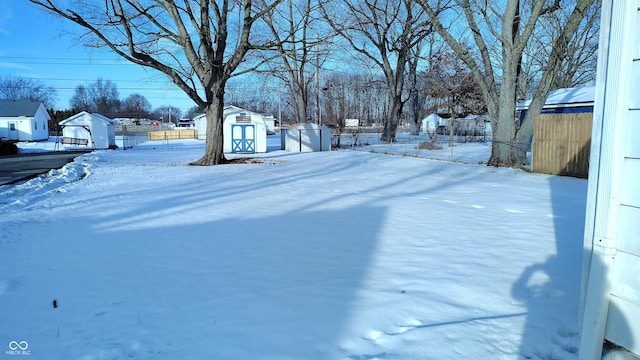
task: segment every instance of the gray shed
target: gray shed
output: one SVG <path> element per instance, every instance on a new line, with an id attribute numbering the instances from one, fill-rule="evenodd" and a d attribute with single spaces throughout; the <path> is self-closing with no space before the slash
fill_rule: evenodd
<path id="1" fill-rule="evenodd" d="M 310 123 L 292 125 L 282 134 L 284 142 L 284 150 L 292 152 L 304 152 L 327 151 L 331 151 L 331 132 L 329 128 L 324 126 Z"/>

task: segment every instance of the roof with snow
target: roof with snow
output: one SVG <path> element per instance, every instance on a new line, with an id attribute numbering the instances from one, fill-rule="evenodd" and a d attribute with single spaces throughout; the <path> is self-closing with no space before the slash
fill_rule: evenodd
<path id="1" fill-rule="evenodd" d="M 574 107 L 593 106 L 595 97 L 595 87 L 581 87 L 557 89 L 550 92 L 544 106 L 545 109 L 551 108 Z M 517 110 L 527 110 L 532 100 L 528 100 L 517 105 Z"/>

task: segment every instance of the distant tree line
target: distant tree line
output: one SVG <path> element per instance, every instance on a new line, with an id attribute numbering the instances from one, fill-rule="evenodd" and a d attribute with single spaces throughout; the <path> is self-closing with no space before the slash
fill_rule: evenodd
<path id="1" fill-rule="evenodd" d="M 101 114 L 110 118 L 128 118 L 137 120 L 146 119 L 161 120 L 165 122 L 176 122 L 182 115 L 181 109 L 170 106 L 163 106 L 153 109 L 151 104 L 145 96 L 137 93 L 132 94 L 123 99 L 120 96 L 117 86 L 113 81 L 106 79 L 98 78 L 97 80 L 87 85 L 78 85 L 75 89 L 74 95 L 70 99 L 70 107 L 78 110 Z"/>
<path id="2" fill-rule="evenodd" d="M 192 117 L 201 112 L 196 106 L 184 113 L 178 108 L 171 106 L 162 106 L 154 109 L 146 97 L 137 93 L 132 94 L 123 99 L 120 98 L 117 86 L 113 81 L 100 78 L 87 85 L 78 85 L 69 103 L 69 108 L 61 110 L 54 107 L 58 95 L 55 89 L 46 85 L 41 81 L 19 76 L 0 77 L 0 99 L 20 100 L 25 99 L 42 102 L 51 117 L 50 128 L 54 129 L 59 122 L 82 111 L 101 114 L 110 118 L 129 118 L 136 122 L 145 119 L 177 123 L 182 116 Z"/>

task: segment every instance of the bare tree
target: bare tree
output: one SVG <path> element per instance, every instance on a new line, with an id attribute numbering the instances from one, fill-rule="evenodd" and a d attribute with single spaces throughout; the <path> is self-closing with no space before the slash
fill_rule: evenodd
<path id="1" fill-rule="evenodd" d="M 452 0 L 458 7 L 442 13 L 427 0 L 418 0 L 433 22 L 435 28 L 459 58 L 465 62 L 482 91 L 492 123 L 493 136 L 492 151 L 489 165 L 500 166 L 519 167 L 527 163 L 526 153 L 533 130 L 533 116 L 541 110 L 548 94 L 556 80 L 569 41 L 577 31 L 584 16 L 595 0 L 577 0 L 563 5 L 562 0 L 510 0 L 506 2 L 494 2 L 475 0 Z M 524 50 L 542 16 L 559 10 L 561 8 L 570 8 L 569 15 L 558 34 L 551 42 L 551 51 L 525 119 L 521 124 L 517 124 L 514 120 L 518 80 L 522 69 L 522 59 Z M 456 27 L 468 29 L 475 45 L 474 52 L 463 46 L 464 40 L 454 35 L 454 29 L 449 27 L 452 19 L 456 21 Z M 499 57 L 501 61 L 498 69 L 493 60 L 492 48 L 499 48 L 501 52 Z M 460 26 L 461 18 L 467 22 Z"/>
<path id="2" fill-rule="evenodd" d="M 411 135 L 418 135 L 421 128 L 421 119 L 423 114 L 422 112 L 424 105 L 423 98 L 421 97 L 418 66 L 421 59 L 422 44 L 417 44 L 416 47 L 412 49 L 411 54 L 408 60 L 408 85 L 409 99 L 408 99 L 410 110 L 409 114 L 411 126 Z"/>
<path id="3" fill-rule="evenodd" d="M 75 90 L 73 95 L 70 100 L 70 107 L 74 109 L 78 109 L 82 111 L 86 111 L 90 112 L 95 111 L 91 102 L 88 89 L 83 85 L 78 85 Z"/>
<path id="4" fill-rule="evenodd" d="M 14 100 L 25 99 L 42 102 L 45 107 L 50 108 L 55 104 L 56 98 L 56 91 L 51 87 L 46 85 L 40 81 L 23 77 L 16 76 L 14 77 L 0 77 L 0 99 L 5 99 Z"/>
<path id="5" fill-rule="evenodd" d="M 471 73 L 464 63 L 452 53 L 451 49 L 441 48 L 431 54 L 430 59 L 430 65 L 428 71 L 424 72 L 426 93 L 429 100 L 429 104 L 428 111 L 436 113 L 447 113 L 451 115 L 486 114 L 486 109 L 480 88 L 474 79 Z"/>
<path id="6" fill-rule="evenodd" d="M 116 84 L 110 80 L 106 80 L 99 78 L 88 87 L 89 97 L 94 107 L 95 111 L 108 117 L 112 117 L 116 116 L 120 109 L 121 103 L 118 90 Z"/>
<path id="7" fill-rule="evenodd" d="M 128 117 L 136 119 L 140 119 L 147 118 L 150 114 L 152 107 L 151 103 L 149 102 L 147 98 L 140 94 L 135 93 L 130 95 L 122 101 L 120 116 Z"/>
<path id="8" fill-rule="evenodd" d="M 117 115 L 120 109 L 121 102 L 119 96 L 119 92 L 115 83 L 110 80 L 106 80 L 99 78 L 94 82 L 86 86 L 82 85 L 77 86 L 74 94 L 70 100 L 71 107 L 90 112 L 96 112 L 109 117 L 113 117 Z"/>
<path id="9" fill-rule="evenodd" d="M 307 121 L 310 117 L 308 108 L 314 73 L 317 74 L 317 67 L 320 62 L 320 45 L 328 46 L 330 36 L 320 25 L 318 17 L 319 13 L 319 5 L 317 0 L 287 0 L 263 18 L 271 34 L 276 40 L 277 62 L 269 62 L 268 73 L 283 81 L 287 85 L 291 98 L 296 122 L 302 123 Z M 326 56 L 327 50 L 323 49 L 323 60 Z M 322 37 L 318 34 L 323 31 Z"/>
<path id="10" fill-rule="evenodd" d="M 588 9 L 576 34 L 570 39 L 562 56 L 562 65 L 555 82 L 552 88 L 566 88 L 584 85 L 594 82 L 597 62 L 597 55 L 599 36 L 600 11 L 601 3 L 596 0 L 593 5 Z M 540 34 L 531 38 L 536 51 L 531 53 L 530 57 L 535 64 L 537 68 L 544 68 L 545 61 L 550 55 L 549 43 L 562 31 L 562 26 L 570 15 L 566 8 L 543 17 Z"/>
<path id="11" fill-rule="evenodd" d="M 365 73 L 348 73 L 335 71 L 327 73 L 323 78 L 322 90 L 324 99 L 323 108 L 323 116 L 328 124 L 336 125 L 340 129 L 345 128 L 345 119 L 350 118 L 359 118 L 361 125 L 370 125 L 382 123 L 387 113 L 387 104 L 386 100 L 388 92 L 385 80 Z"/>
<path id="12" fill-rule="evenodd" d="M 411 0 L 346 0 L 339 2 L 333 2 L 334 6 L 323 5 L 323 14 L 332 27 L 336 31 L 344 38 L 357 53 L 371 61 L 381 70 L 384 75 L 388 89 L 388 108 L 381 140 L 389 142 L 395 141 L 396 130 L 406 97 L 403 100 L 407 67 L 411 54 L 411 50 L 427 36 L 431 27 L 427 26 L 428 20 L 421 8 Z"/>
<path id="13" fill-rule="evenodd" d="M 171 123 L 176 124 L 182 115 L 180 109 L 172 106 L 162 106 L 153 110 L 151 115 L 163 123 Z"/>
<path id="14" fill-rule="evenodd" d="M 239 69 L 257 40 L 252 38 L 251 30 L 254 24 L 282 0 L 222 0 L 218 1 L 202 0 L 197 2 L 192 0 L 112 0 L 97 3 L 93 1 L 81 0 L 71 2 L 55 0 L 29 0 L 50 12 L 81 26 L 88 31 L 83 38 L 94 46 L 104 46 L 130 62 L 154 69 L 163 73 L 205 111 L 207 119 L 206 148 L 204 156 L 191 164 L 198 165 L 213 165 L 227 162 L 223 150 L 223 128 L 224 90 L 227 82 Z"/>

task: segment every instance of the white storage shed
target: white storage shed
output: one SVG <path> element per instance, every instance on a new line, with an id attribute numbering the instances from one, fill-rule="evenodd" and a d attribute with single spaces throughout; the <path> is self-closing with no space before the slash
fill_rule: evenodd
<path id="1" fill-rule="evenodd" d="M 303 124 L 297 124 L 289 126 L 284 135 L 284 147 L 286 151 L 295 152 L 304 152 L 327 151 L 331 151 L 331 132 L 329 128 L 321 125 L 310 123 Z"/>
<path id="2" fill-rule="evenodd" d="M 6 141 L 36 141 L 47 140 L 49 136 L 48 120 L 50 120 L 50 116 L 42 103 L 29 100 L 8 100 L 4 99 L 0 101 L 0 138 Z"/>
<path id="3" fill-rule="evenodd" d="M 263 115 L 234 106 L 225 106 L 223 116 L 224 116 L 223 125 L 224 153 L 263 153 L 267 152 L 267 128 Z M 198 134 L 198 138 L 203 140 L 206 139 L 206 134 L 207 122 L 206 115 L 202 114 L 194 118 L 194 124 Z"/>
<path id="4" fill-rule="evenodd" d="M 65 148 L 70 149 L 107 149 L 116 147 L 115 138 L 115 121 L 96 113 L 91 113 L 83 111 L 58 123 L 62 128 L 63 137 L 62 142 Z"/>
<path id="5" fill-rule="evenodd" d="M 426 133 L 427 132 L 435 132 L 436 128 L 441 125 L 448 125 L 448 120 L 444 119 L 437 115 L 438 114 L 433 113 L 423 119 L 422 118 L 421 127 L 421 131 Z"/>
<path id="6" fill-rule="evenodd" d="M 583 273 L 581 301 L 581 330 L 580 359 L 602 359 L 616 360 L 640 358 L 640 220 L 640 187 L 637 182 L 640 177 L 640 98 L 640 1 L 622 1 L 604 0 L 602 5 L 600 37 L 591 146 L 584 240 Z"/>

